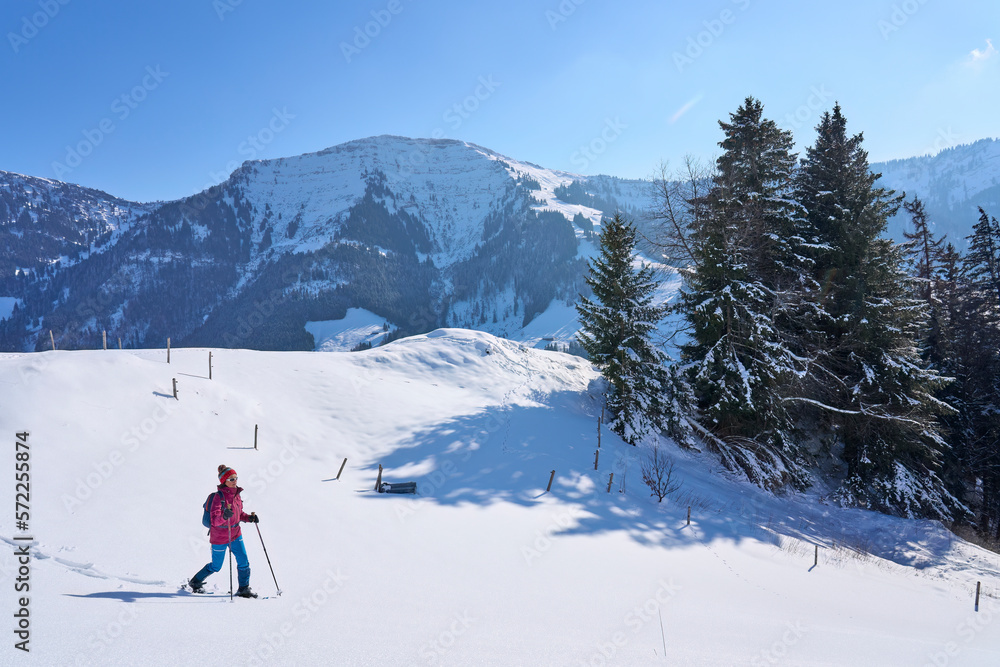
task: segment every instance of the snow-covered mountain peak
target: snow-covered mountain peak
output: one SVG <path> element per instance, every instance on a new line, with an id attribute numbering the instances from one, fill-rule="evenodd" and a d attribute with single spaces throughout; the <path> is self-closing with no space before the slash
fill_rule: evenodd
<path id="1" fill-rule="evenodd" d="M 429 255 L 437 265 L 447 264 L 469 255 L 477 242 L 482 241 L 482 220 L 512 197 L 514 186 L 513 173 L 502 164 L 502 158 L 477 146 L 454 140 L 412 139 L 385 135 L 349 142 L 314 153 L 248 164 L 237 175 L 246 179 L 244 189 L 248 201 L 260 214 L 269 206 L 274 215 L 273 247 L 300 250 L 314 249 L 332 240 L 338 225 L 369 190 L 391 215 L 403 210 L 427 229 L 433 248 Z M 260 229 L 257 241 L 265 231 Z"/>

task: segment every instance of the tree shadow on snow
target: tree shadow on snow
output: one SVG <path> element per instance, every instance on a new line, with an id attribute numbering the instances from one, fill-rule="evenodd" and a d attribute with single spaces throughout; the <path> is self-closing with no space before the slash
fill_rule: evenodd
<path id="1" fill-rule="evenodd" d="M 382 482 L 417 482 L 417 497 L 443 506 L 486 505 L 503 502 L 529 507 L 551 504 L 553 518 L 546 535 L 595 534 L 621 530 L 643 545 L 680 546 L 722 538 L 738 540 L 755 537 L 726 516 L 703 517 L 696 527 L 683 526 L 682 509 L 666 501 L 662 505 L 648 499 L 649 490 L 641 483 L 638 458 L 639 449 L 625 444 L 604 427 L 597 471 L 594 466 L 597 437 L 597 417 L 585 414 L 579 392 L 561 392 L 545 397 L 546 405 L 497 407 L 437 424 L 399 443 L 395 450 L 378 461 L 384 467 Z M 406 502 L 413 495 L 371 494 L 366 498 L 387 502 Z M 626 477 L 627 493 L 619 493 L 622 474 Z M 553 469 L 555 473 L 550 492 L 545 491 Z M 609 494 L 607 490 L 610 472 L 615 474 Z"/>
<path id="2" fill-rule="evenodd" d="M 938 522 L 905 520 L 866 511 L 845 509 L 793 498 L 779 498 L 711 468 L 719 468 L 704 457 L 671 448 L 682 489 L 658 504 L 641 480 L 640 461 L 646 450 L 626 444 L 604 427 L 597 471 L 594 467 L 598 420 L 579 392 L 559 392 L 545 396 L 545 405 L 493 407 L 478 413 L 454 418 L 416 433 L 375 464 L 383 464 L 383 482 L 417 482 L 417 497 L 443 506 L 482 505 L 504 502 L 527 507 L 551 505 L 551 523 L 541 531 L 547 536 L 623 532 L 642 545 L 676 548 L 722 540 L 738 543 L 751 540 L 812 556 L 812 545 L 879 557 L 917 568 L 937 562 L 951 549 L 953 535 Z M 383 502 L 406 502 L 413 495 L 373 494 L 364 497 Z M 545 492 L 552 469 L 556 471 L 550 492 Z M 691 509 L 691 525 L 687 524 L 688 505 Z M 615 473 L 608 492 L 609 474 Z"/>

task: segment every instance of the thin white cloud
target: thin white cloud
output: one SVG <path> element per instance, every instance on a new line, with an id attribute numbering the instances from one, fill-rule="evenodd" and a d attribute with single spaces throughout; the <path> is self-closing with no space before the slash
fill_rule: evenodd
<path id="1" fill-rule="evenodd" d="M 669 124 L 673 124 L 698 103 L 704 97 L 704 93 L 700 93 L 687 102 L 668 119 Z"/>
<path id="2" fill-rule="evenodd" d="M 977 65 L 991 58 L 998 52 L 992 43 L 991 39 L 986 39 L 986 48 L 982 50 L 978 48 L 972 50 L 966 62 L 971 65 Z"/>

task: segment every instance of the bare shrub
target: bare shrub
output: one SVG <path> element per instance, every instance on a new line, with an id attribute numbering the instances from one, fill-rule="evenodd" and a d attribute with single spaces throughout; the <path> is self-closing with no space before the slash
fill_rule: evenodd
<path id="1" fill-rule="evenodd" d="M 659 503 L 666 497 L 679 490 L 682 484 L 674 479 L 674 461 L 664 453 L 660 451 L 659 446 L 654 446 L 651 453 L 644 457 L 641 463 L 642 481 L 650 488 L 652 496 L 656 496 Z"/>

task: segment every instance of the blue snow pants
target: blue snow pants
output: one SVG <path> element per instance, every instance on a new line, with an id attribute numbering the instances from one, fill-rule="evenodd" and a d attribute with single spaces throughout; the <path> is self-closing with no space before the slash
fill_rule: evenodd
<path id="1" fill-rule="evenodd" d="M 238 582 L 239 587 L 249 586 L 250 568 L 242 537 L 241 535 L 228 544 L 211 544 L 212 562 L 207 564 L 195 575 L 195 579 L 203 581 L 210 575 L 221 570 L 223 566 L 227 547 L 230 549 L 237 562 Z"/>

